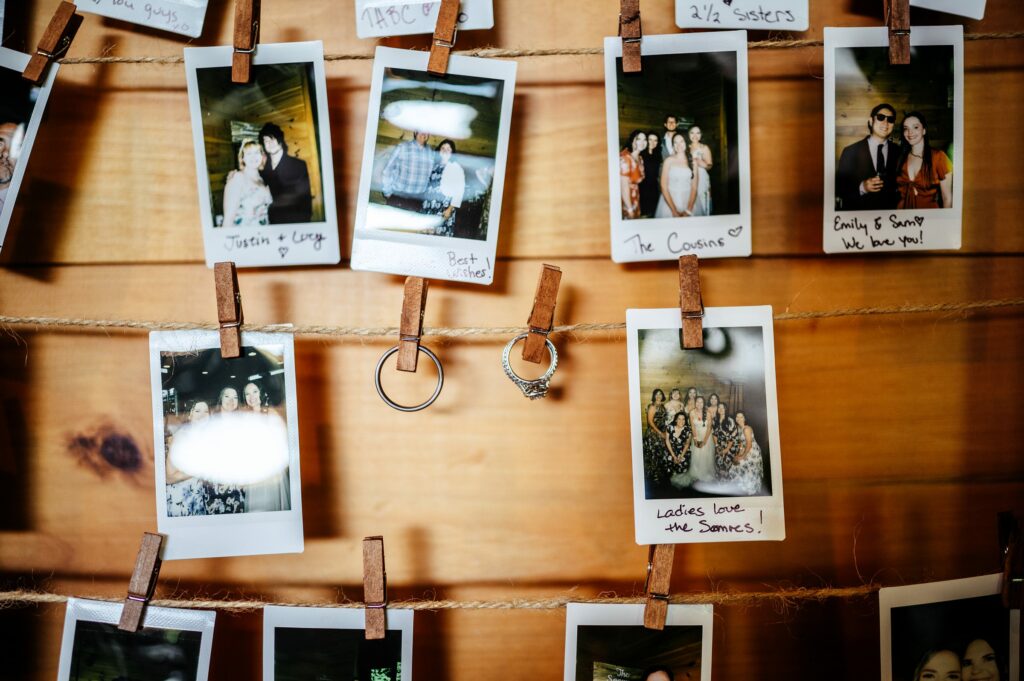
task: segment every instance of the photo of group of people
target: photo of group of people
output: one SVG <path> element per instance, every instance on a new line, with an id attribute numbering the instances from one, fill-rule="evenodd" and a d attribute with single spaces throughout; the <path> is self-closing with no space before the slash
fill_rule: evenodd
<path id="1" fill-rule="evenodd" d="M 914 47 L 911 65 L 890 67 L 887 48 L 863 47 L 838 48 L 835 52 L 836 144 L 835 199 L 837 211 L 953 208 L 954 156 L 954 102 L 951 96 L 954 68 L 954 52 L 951 44 Z"/>
<path id="2" fill-rule="evenodd" d="M 641 391 L 648 399 L 643 407 L 643 459 L 646 499 L 771 495 L 770 459 L 768 455 L 766 402 L 764 378 L 764 352 L 761 329 L 757 327 L 707 328 L 704 349 L 681 350 L 678 329 L 641 329 L 638 333 Z"/>
<path id="3" fill-rule="evenodd" d="M 882 619 L 883 681 L 1012 681 L 1018 678 L 1016 649 L 1019 644 L 1019 614 L 1004 607 L 1000 591 L 1001 574 L 966 579 L 883 589 L 880 593 L 880 611 Z"/>

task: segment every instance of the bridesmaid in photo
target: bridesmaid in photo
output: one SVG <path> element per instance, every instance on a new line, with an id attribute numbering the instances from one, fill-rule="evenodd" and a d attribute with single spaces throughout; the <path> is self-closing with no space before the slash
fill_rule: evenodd
<path id="1" fill-rule="evenodd" d="M 673 422 L 675 415 L 683 410 L 684 406 L 681 400 L 681 392 L 679 388 L 673 388 L 669 394 L 669 400 L 665 403 L 666 413 L 666 423 L 669 424 Z"/>
<path id="2" fill-rule="evenodd" d="M 645 476 L 649 483 L 659 484 L 665 480 L 666 472 L 663 467 L 668 457 L 666 446 L 666 421 L 665 394 L 660 388 L 656 388 L 652 394 L 651 400 L 646 409 L 646 430 L 643 444 Z"/>
<path id="3" fill-rule="evenodd" d="M 626 147 L 621 151 L 619 159 L 620 190 L 623 219 L 635 219 L 641 217 L 639 185 L 644 179 L 644 166 L 640 155 L 646 148 L 648 144 L 647 134 L 640 130 L 635 130 L 630 134 Z"/>
<path id="4" fill-rule="evenodd" d="M 681 411 L 675 414 L 667 429 L 666 438 L 667 449 L 669 456 L 667 463 L 667 469 L 671 485 L 678 487 L 686 487 L 690 484 L 689 471 L 691 458 L 690 449 L 692 442 L 692 431 L 689 424 L 689 419 L 686 414 Z"/>
<path id="5" fill-rule="evenodd" d="M 659 181 L 662 159 L 662 155 L 659 148 L 660 138 L 656 133 L 647 133 L 648 143 L 647 149 L 640 155 L 644 166 L 644 179 L 639 183 L 640 199 L 640 211 L 642 216 L 649 218 L 654 216 L 660 194 Z"/>
<path id="6" fill-rule="evenodd" d="M 709 172 L 713 165 L 712 155 L 709 147 L 701 142 L 702 134 L 700 127 L 695 125 L 688 130 L 689 144 L 688 151 L 692 161 L 693 171 L 696 179 L 697 193 L 697 199 L 693 211 L 694 216 L 706 216 L 711 214 L 711 197 L 710 176 Z"/>
<path id="7" fill-rule="evenodd" d="M 761 490 L 763 474 L 763 463 L 761 449 L 755 438 L 751 427 L 746 420 L 746 416 L 742 411 L 738 411 L 735 417 L 737 428 L 742 434 L 743 440 L 743 449 L 736 457 L 736 464 L 733 469 L 731 479 L 735 481 L 744 494 L 751 496 L 759 494 Z"/>

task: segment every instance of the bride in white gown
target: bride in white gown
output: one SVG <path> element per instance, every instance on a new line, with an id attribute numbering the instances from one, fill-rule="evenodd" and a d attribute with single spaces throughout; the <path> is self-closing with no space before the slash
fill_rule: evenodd
<path id="1" fill-rule="evenodd" d="M 695 481 L 703 482 L 714 481 L 716 477 L 715 466 L 715 444 L 710 432 L 711 426 L 704 404 L 703 397 L 697 396 L 695 408 L 690 414 L 693 442 L 691 449 L 690 477 Z"/>
<path id="2" fill-rule="evenodd" d="M 654 217 L 663 218 L 682 217 L 692 215 L 697 197 L 697 186 L 693 181 L 693 174 L 687 159 L 686 139 L 683 134 L 677 133 L 672 137 L 673 153 L 664 160 L 660 177 L 660 187 L 661 193 Z"/>

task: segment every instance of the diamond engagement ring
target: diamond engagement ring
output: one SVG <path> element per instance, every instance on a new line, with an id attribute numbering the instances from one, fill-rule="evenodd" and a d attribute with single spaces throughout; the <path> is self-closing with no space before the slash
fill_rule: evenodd
<path id="1" fill-rule="evenodd" d="M 545 339 L 546 347 L 550 357 L 550 365 L 544 374 L 539 378 L 530 380 L 524 379 L 516 374 L 511 367 L 509 360 L 511 351 L 517 342 L 526 338 L 528 334 L 522 333 L 511 340 L 505 347 L 502 354 L 502 365 L 506 375 L 520 388 L 525 396 L 532 400 L 546 397 L 549 389 L 549 381 L 555 372 L 558 362 L 557 350 L 551 340 Z"/>

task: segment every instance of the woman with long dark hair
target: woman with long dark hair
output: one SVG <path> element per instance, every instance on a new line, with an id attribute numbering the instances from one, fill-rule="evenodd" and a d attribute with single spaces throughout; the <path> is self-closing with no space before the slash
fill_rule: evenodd
<path id="1" fill-rule="evenodd" d="M 644 165 L 640 155 L 648 146 L 648 140 L 646 132 L 639 130 L 633 130 L 627 140 L 627 144 L 620 153 L 619 160 L 620 190 L 623 219 L 635 219 L 641 217 L 639 184 L 645 179 Z"/>
<path id="2" fill-rule="evenodd" d="M 917 209 L 948 208 L 952 207 L 952 182 L 953 164 L 943 150 L 931 148 L 927 132 L 927 122 L 923 114 L 913 111 L 905 114 L 902 126 L 904 143 L 898 167 L 897 184 L 900 196 L 897 209 Z"/>
<path id="3" fill-rule="evenodd" d="M 429 176 L 426 198 L 423 204 L 423 212 L 440 216 L 442 222 L 433 229 L 433 235 L 453 237 L 456 217 L 456 212 L 462 205 L 466 190 L 465 170 L 453 157 L 457 154 L 455 143 L 449 139 L 443 139 L 436 147 L 437 161 Z"/>
<path id="4" fill-rule="evenodd" d="M 641 158 L 644 168 L 644 179 L 639 183 L 640 201 L 640 212 L 643 217 L 654 217 L 660 195 L 659 180 L 662 163 L 662 154 L 658 148 L 660 141 L 659 135 L 653 132 L 647 132 L 648 144 L 647 149 L 641 153 Z"/>
<path id="5" fill-rule="evenodd" d="M 652 393 L 651 400 L 646 409 L 646 423 L 647 429 L 644 436 L 643 450 L 646 480 L 655 484 L 659 484 L 667 478 L 665 463 L 668 458 L 666 423 L 665 392 L 657 387 Z"/>

